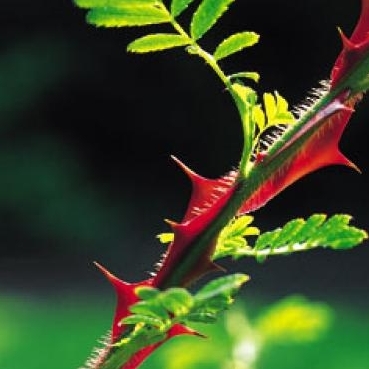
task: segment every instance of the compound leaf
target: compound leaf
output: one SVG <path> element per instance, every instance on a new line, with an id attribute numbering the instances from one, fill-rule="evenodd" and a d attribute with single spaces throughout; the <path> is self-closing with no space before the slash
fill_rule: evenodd
<path id="1" fill-rule="evenodd" d="M 147 35 L 135 40 L 128 45 L 127 50 L 131 52 L 140 53 L 144 53 L 164 50 L 176 47 L 187 45 L 191 43 L 191 39 L 181 35 L 175 34 L 167 34 L 161 33 L 159 34 L 153 34 Z"/>
<path id="2" fill-rule="evenodd" d="M 300 229 L 295 235 L 294 238 L 294 242 L 298 243 L 302 243 L 312 235 L 314 231 L 320 227 L 325 221 L 327 217 L 326 214 L 313 214 L 306 221 L 305 220 L 303 225 Z"/>
<path id="3" fill-rule="evenodd" d="M 231 3 L 236 0 L 203 0 L 202 2 L 194 14 L 191 23 L 190 29 L 192 37 L 196 40 L 202 37 L 218 20 L 228 8 Z"/>
<path id="4" fill-rule="evenodd" d="M 240 51 L 247 47 L 250 47 L 257 43 L 259 39 L 259 35 L 254 32 L 243 32 L 232 35 L 220 43 L 216 49 L 213 55 L 216 60 L 219 60 L 229 56 L 230 55 Z"/>
<path id="5" fill-rule="evenodd" d="M 249 249 L 250 247 L 248 244 L 246 237 L 251 236 L 256 236 L 260 234 L 260 232 L 258 228 L 254 226 L 250 226 L 253 220 L 253 217 L 249 215 L 244 215 L 239 217 L 232 220 L 221 232 L 218 238 L 215 252 L 213 256 L 213 260 L 228 256 L 232 256 L 233 258 L 237 258 L 245 249 Z"/>
<path id="6" fill-rule="evenodd" d="M 93 8 L 88 12 L 87 17 L 88 22 L 97 26 L 112 27 L 119 27 L 142 26 L 163 23 L 169 22 L 170 18 L 168 14 L 160 8 L 152 6 L 132 7 L 127 6 L 125 7 L 101 7 Z"/>
<path id="7" fill-rule="evenodd" d="M 262 250 L 268 248 L 272 251 L 282 247 L 291 246 L 285 251 L 294 251 L 293 246 L 297 245 L 299 251 L 319 246 L 334 249 L 346 249 L 351 248 L 359 244 L 369 236 L 365 231 L 349 225 L 352 216 L 344 214 L 337 214 L 327 219 L 325 214 L 313 214 L 308 220 L 298 219 L 293 220 L 287 223 L 281 228 L 260 235 L 255 243 L 254 250 Z"/>

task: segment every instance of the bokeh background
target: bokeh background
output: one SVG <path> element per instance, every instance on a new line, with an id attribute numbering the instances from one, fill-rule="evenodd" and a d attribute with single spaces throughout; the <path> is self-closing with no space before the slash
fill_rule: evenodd
<path id="1" fill-rule="evenodd" d="M 190 190 L 188 181 L 168 157 L 173 153 L 203 176 L 217 177 L 236 165 L 242 144 L 237 113 L 222 85 L 204 63 L 178 50 L 148 56 L 126 55 L 125 48 L 128 42 L 146 31 L 141 30 L 97 29 L 84 23 L 84 12 L 66 0 L 2 0 L 0 18 L 0 316 L 0 369 L 75 368 L 82 364 L 97 339 L 109 326 L 115 299 L 106 282 L 91 264 L 95 259 L 129 282 L 145 278 L 163 251 L 154 235 L 167 230 L 162 218 L 181 219 Z M 238 0 L 219 24 L 204 38 L 203 45 L 211 50 L 228 34 L 242 30 L 253 30 L 263 35 L 258 46 L 230 58 L 223 63 L 225 71 L 257 70 L 263 77 L 256 88 L 261 92 L 277 90 L 294 105 L 303 101 L 307 91 L 328 76 L 333 62 L 340 49 L 337 25 L 349 34 L 359 14 L 360 0 L 312 0 L 308 2 Z M 369 368 L 369 305 L 368 248 L 367 244 L 348 252 L 318 251 L 286 258 L 272 259 L 261 265 L 251 260 L 225 264 L 230 270 L 248 272 L 252 278 L 244 293 L 245 304 L 255 309 L 287 295 L 298 293 L 327 302 L 336 310 L 341 324 L 326 342 L 325 350 L 333 345 L 346 350 L 337 362 L 358 358 L 354 365 L 329 367 L 360 369 Z M 342 151 L 363 170 L 361 175 L 346 168 L 332 167 L 313 174 L 297 183 L 255 214 L 255 222 L 263 230 L 280 225 L 297 215 L 306 217 L 315 212 L 353 214 L 355 225 L 368 229 L 369 181 L 369 99 L 364 97 L 346 131 L 341 143 Z M 299 369 L 327 368 L 317 345 L 314 366 L 300 354 Z M 284 350 L 278 357 L 260 368 L 279 368 L 278 359 L 286 366 Z"/>

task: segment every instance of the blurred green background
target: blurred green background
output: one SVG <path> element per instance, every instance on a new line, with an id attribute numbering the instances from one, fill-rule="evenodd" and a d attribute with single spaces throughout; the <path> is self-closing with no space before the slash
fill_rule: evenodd
<path id="1" fill-rule="evenodd" d="M 189 192 L 189 183 L 168 158 L 173 153 L 204 176 L 217 177 L 237 163 L 241 142 L 237 113 L 219 81 L 203 63 L 187 56 L 180 50 L 149 56 L 126 55 L 124 46 L 142 32 L 137 30 L 99 29 L 86 25 L 83 11 L 75 8 L 71 1 L 48 1 L 2 0 L 0 47 L 0 218 L 0 369 L 76 368 L 81 365 L 96 341 L 109 327 L 115 299 L 107 284 L 91 264 L 95 259 L 129 282 L 144 279 L 163 250 L 154 235 L 167 230 L 162 218 L 181 219 Z M 267 261 L 263 266 L 251 261 L 223 264 L 230 270 L 248 272 L 252 278 L 244 293 L 246 310 L 255 315 L 263 307 L 287 295 L 298 293 L 329 303 L 336 315 L 331 328 L 321 340 L 299 346 L 269 348 L 257 368 L 342 369 L 369 369 L 369 283 L 368 270 L 369 250 L 367 244 L 349 252 L 320 251 Z M 226 35 L 245 29 L 259 32 L 262 36 L 260 44 L 251 50 L 231 58 L 224 64 L 227 71 L 256 70 L 261 73 L 260 92 L 277 90 L 293 104 L 303 101 L 306 92 L 328 76 L 332 63 L 340 49 L 336 26 L 350 33 L 359 13 L 360 0 L 315 0 L 307 2 L 238 0 L 221 22 L 203 41 L 210 50 Z M 368 142 L 369 100 L 365 97 L 343 137 L 341 148 L 363 171 L 362 176 L 345 168 L 328 168 L 303 179 L 255 214 L 255 221 L 262 230 L 278 226 L 295 216 L 309 216 L 312 212 L 351 213 L 357 226 L 369 229 L 369 147 Z M 214 337 L 221 341 L 224 334 L 221 324 Z M 209 367 L 217 368 L 223 360 L 209 360 Z M 207 343 L 216 351 L 221 345 L 212 342 Z M 151 368 L 161 360 L 154 357 Z M 213 355 L 204 349 L 208 359 Z"/>

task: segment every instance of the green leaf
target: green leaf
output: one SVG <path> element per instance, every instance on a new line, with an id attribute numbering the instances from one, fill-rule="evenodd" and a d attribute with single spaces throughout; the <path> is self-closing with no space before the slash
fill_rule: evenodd
<path id="1" fill-rule="evenodd" d="M 150 316 L 161 319 L 166 319 L 168 318 L 168 314 L 166 310 L 160 303 L 157 299 L 154 299 L 150 300 L 140 301 L 130 307 L 130 309 L 131 313 L 139 315 L 143 315 Z"/>
<path id="2" fill-rule="evenodd" d="M 219 314 L 226 309 L 233 301 L 233 297 L 238 291 L 242 284 L 246 282 L 249 278 L 246 274 L 234 274 L 218 278 L 215 280 L 211 281 L 196 293 L 194 297 L 194 305 L 190 312 L 186 318 L 190 321 L 200 321 L 206 323 L 210 323 L 214 322 Z"/>
<path id="3" fill-rule="evenodd" d="M 154 317 L 146 315 L 140 314 L 135 314 L 127 317 L 122 320 L 121 323 L 124 324 L 128 325 L 145 324 L 155 327 L 160 328 L 163 326 L 163 322 L 161 319 Z"/>
<path id="4" fill-rule="evenodd" d="M 87 21 L 92 24 L 97 26 L 112 27 L 142 26 L 169 22 L 171 17 L 161 8 L 150 6 L 146 6 L 144 7 L 119 7 L 121 8 L 108 7 L 94 8 L 87 13 Z"/>
<path id="5" fill-rule="evenodd" d="M 239 273 L 231 275 L 221 277 L 211 281 L 202 288 L 200 290 L 195 296 L 196 303 L 219 297 L 229 297 L 238 291 L 243 284 L 249 280 L 249 276 L 242 274 Z"/>
<path id="6" fill-rule="evenodd" d="M 292 220 L 285 224 L 283 228 L 276 233 L 277 235 L 273 240 L 273 244 L 278 245 L 287 245 L 295 242 L 295 237 L 303 226 L 305 222 L 304 220 L 299 218 L 300 219 L 296 219 Z"/>
<path id="7" fill-rule="evenodd" d="M 273 94 L 269 93 L 264 93 L 263 96 L 264 105 L 267 119 L 268 121 L 268 125 L 270 125 L 276 115 L 277 111 L 277 107 Z"/>
<path id="8" fill-rule="evenodd" d="M 144 300 L 148 300 L 152 299 L 156 297 L 160 294 L 160 291 L 156 288 L 145 286 L 140 286 L 135 289 L 135 292 L 140 299 Z"/>
<path id="9" fill-rule="evenodd" d="M 133 355 L 142 349 L 148 346 L 164 341 L 166 338 L 166 333 L 154 328 L 144 326 L 130 334 L 129 337 L 123 339 L 116 344 L 115 343 L 115 348 L 101 365 L 99 368 L 102 369 L 112 369 L 121 368 L 123 364 L 127 362 Z"/>
<path id="10" fill-rule="evenodd" d="M 266 120 L 264 111 L 262 109 L 260 104 L 253 106 L 252 116 L 253 114 L 253 119 L 257 125 L 259 130 L 260 131 L 262 132 L 265 128 Z"/>
<path id="11" fill-rule="evenodd" d="M 266 232 L 262 234 L 257 238 L 254 248 L 256 250 L 261 250 L 271 245 L 273 245 L 274 240 L 277 239 L 281 230 L 280 228 L 275 230 Z"/>
<path id="12" fill-rule="evenodd" d="M 253 217 L 248 215 L 243 215 L 231 221 L 221 232 L 218 238 L 215 252 L 213 256 L 213 260 L 223 257 L 230 256 L 237 258 L 240 254 L 242 255 L 245 248 L 249 249 L 249 246 L 245 237 L 251 236 L 255 236 L 260 234 L 259 228 L 249 225 L 253 222 Z"/>
<path id="13" fill-rule="evenodd" d="M 215 51 L 213 55 L 216 60 L 220 60 L 244 49 L 245 48 L 250 47 L 256 44 L 259 39 L 259 35 L 254 32 L 242 32 L 230 36 L 219 44 Z"/>
<path id="14" fill-rule="evenodd" d="M 175 34 L 151 34 L 135 40 L 128 45 L 127 50 L 131 52 L 140 53 L 144 53 L 158 51 L 171 48 L 187 45 L 191 44 L 191 39 L 181 35 Z"/>
<path id="15" fill-rule="evenodd" d="M 267 253 L 258 253 L 258 251 L 269 249 L 269 254 L 278 254 L 296 251 L 302 251 L 317 247 L 326 247 L 334 249 L 346 249 L 351 248 L 363 242 L 368 236 L 365 231 L 349 225 L 352 216 L 344 214 L 337 214 L 326 220 L 326 215 L 322 214 L 316 214 L 309 217 L 306 221 L 299 218 L 286 223 L 283 227 L 261 234 L 256 241 L 254 248 L 255 256 L 265 257 Z"/>
<path id="16" fill-rule="evenodd" d="M 267 120 L 267 126 L 269 127 L 274 125 L 283 124 L 291 124 L 295 122 L 295 119 L 293 115 L 288 109 L 288 104 L 286 100 L 275 91 L 274 96 L 270 93 L 264 93 L 263 97 L 265 109 Z"/>
<path id="17" fill-rule="evenodd" d="M 192 313 L 187 316 L 187 320 L 192 322 L 205 323 L 207 324 L 216 322 L 217 318 L 216 314 L 207 312 L 198 312 L 196 313 Z"/>
<path id="18" fill-rule="evenodd" d="M 240 72 L 228 76 L 229 79 L 236 79 L 241 78 L 252 79 L 255 83 L 259 82 L 260 78 L 260 77 L 259 73 L 255 72 Z"/>
<path id="19" fill-rule="evenodd" d="M 228 8 L 231 3 L 236 0 L 203 0 L 193 16 L 190 27 L 191 36 L 196 40 L 202 37 L 218 20 Z"/>
<path id="20" fill-rule="evenodd" d="M 193 298 L 191 294 L 187 290 L 183 288 L 170 288 L 162 293 L 160 297 L 160 301 L 163 307 L 168 311 L 176 316 L 187 314 L 193 305 Z"/>
<path id="21" fill-rule="evenodd" d="M 369 236 L 365 231 L 348 225 L 351 220 L 351 216 L 346 214 L 337 214 L 328 219 L 326 223 L 321 226 L 320 231 L 324 236 L 322 240 L 322 246 L 329 247 L 333 249 L 348 249 L 353 247 L 360 243 Z"/>
<path id="22" fill-rule="evenodd" d="M 190 322 L 213 323 L 219 314 L 227 308 L 233 301 L 233 295 L 238 291 L 242 284 L 248 280 L 248 276 L 243 274 L 235 274 L 216 279 L 207 284 L 194 296 L 184 288 L 170 288 L 164 291 L 159 291 L 153 288 L 147 287 L 140 287 L 136 289 L 137 294 L 148 299 L 138 302 L 129 308 L 132 314 L 122 319 L 121 324 L 134 325 L 128 332 L 126 336 L 114 345 L 115 348 L 101 367 L 101 369 L 119 368 L 134 354 L 143 348 L 156 343 L 164 341 L 167 337 L 167 332 L 176 324 Z"/>
<path id="23" fill-rule="evenodd" d="M 100 8 L 104 7 L 119 8 L 126 8 L 141 7 L 139 8 L 150 6 L 156 6 L 160 0 L 74 0 L 74 2 L 78 7 L 83 8 Z"/>
<path id="24" fill-rule="evenodd" d="M 294 238 L 294 242 L 299 243 L 305 242 L 305 240 L 312 236 L 315 231 L 324 223 L 328 215 L 324 214 L 313 214 L 305 221 L 302 219 L 304 222 L 303 226 L 300 229 L 295 235 Z"/>
<path id="25" fill-rule="evenodd" d="M 194 0 L 172 0 L 170 8 L 171 13 L 173 17 L 175 17 L 182 13 L 193 1 Z"/>

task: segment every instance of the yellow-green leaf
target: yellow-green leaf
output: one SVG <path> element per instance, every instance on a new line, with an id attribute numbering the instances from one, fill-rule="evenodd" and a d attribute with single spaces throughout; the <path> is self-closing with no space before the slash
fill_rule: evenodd
<path id="1" fill-rule="evenodd" d="M 253 106 L 253 113 L 252 111 L 253 116 L 253 120 L 254 120 L 258 127 L 259 131 L 263 131 L 265 127 L 265 115 L 263 110 L 262 109 L 260 104 Z"/>
<path id="2" fill-rule="evenodd" d="M 259 39 L 259 35 L 254 32 L 243 32 L 232 35 L 220 43 L 216 49 L 213 56 L 217 60 L 219 60 L 229 56 L 230 55 L 240 51 L 247 47 L 251 47 L 257 43 Z"/>
<path id="3" fill-rule="evenodd" d="M 268 123 L 272 121 L 276 114 L 277 110 L 276 104 L 274 96 L 270 93 L 264 93 L 263 96 L 264 105 Z"/>
<path id="4" fill-rule="evenodd" d="M 158 0 L 74 0 L 74 2 L 78 7 L 83 8 L 99 8 L 103 7 L 118 8 L 129 8 L 140 7 L 155 6 L 158 2 Z"/>
<path id="5" fill-rule="evenodd" d="M 231 3 L 236 0 L 203 0 L 202 2 L 194 14 L 192 19 L 190 28 L 191 32 L 191 36 L 196 40 L 202 37 L 218 20 L 228 8 Z"/>
<path id="6" fill-rule="evenodd" d="M 192 0 L 172 0 L 171 7 L 170 6 L 171 13 L 173 16 L 174 17 L 178 16 L 181 13 L 194 1 Z"/>
<path id="7" fill-rule="evenodd" d="M 148 6 L 146 7 L 128 7 L 116 8 L 112 7 L 92 8 L 87 15 L 87 20 L 88 22 L 97 26 L 112 27 L 142 26 L 170 22 L 170 17 L 163 9 L 155 7 Z"/>
<path id="8" fill-rule="evenodd" d="M 288 104 L 286 100 L 275 91 L 274 96 L 270 93 L 265 93 L 263 97 L 264 101 L 265 110 L 267 119 L 267 127 L 280 124 L 290 124 L 295 122 L 295 119 L 293 115 L 288 109 Z"/>
<path id="9" fill-rule="evenodd" d="M 260 77 L 259 73 L 255 72 L 239 72 L 241 73 L 236 73 L 228 76 L 229 78 L 233 80 L 235 79 L 242 78 L 251 79 L 256 82 L 259 82 L 260 78 Z"/>
<path id="10" fill-rule="evenodd" d="M 176 34 L 165 34 L 151 34 L 140 38 L 135 40 L 128 45 L 127 50 L 131 52 L 140 53 L 144 53 L 158 51 L 176 47 L 184 46 L 190 44 L 192 40 L 187 37 Z"/>
<path id="11" fill-rule="evenodd" d="M 157 236 L 157 237 L 161 243 L 165 244 L 168 243 L 172 242 L 174 239 L 174 233 L 162 233 L 158 235 Z"/>

